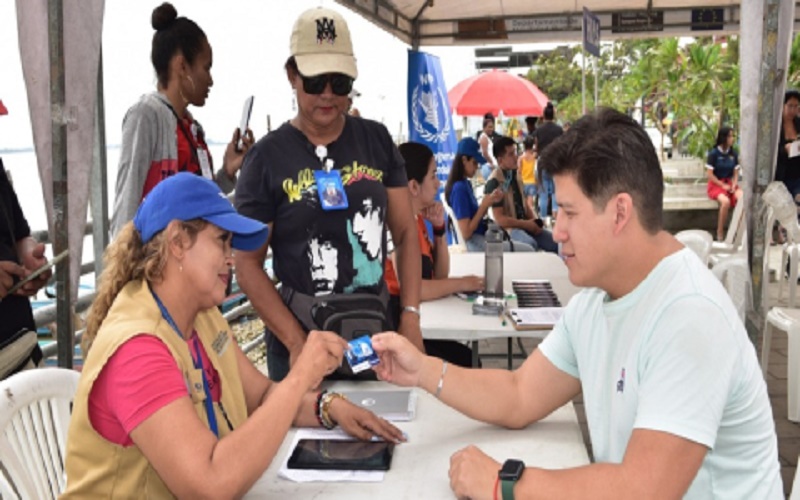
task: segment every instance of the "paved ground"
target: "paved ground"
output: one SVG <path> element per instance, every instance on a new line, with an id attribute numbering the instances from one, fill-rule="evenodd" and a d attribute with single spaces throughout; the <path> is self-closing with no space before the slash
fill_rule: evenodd
<path id="1" fill-rule="evenodd" d="M 788 498 L 800 453 L 800 425 L 787 420 L 787 338 L 785 333 L 775 331 L 773 335 L 767 380 L 768 388 L 778 439 L 779 456 L 785 492 Z M 490 341 L 482 341 L 479 347 L 480 354 L 489 353 L 498 355 L 507 353 L 507 343 L 503 338 Z M 591 446 L 589 442 L 582 397 L 578 396 L 574 401 L 586 444 L 591 457 Z M 507 368 L 507 359 L 492 358 L 483 360 L 483 367 Z M 779 247 L 771 247 L 770 263 L 772 268 L 777 268 L 780 261 Z M 770 283 L 771 305 L 776 305 L 778 287 L 776 283 Z M 523 345 L 529 354 L 537 342 L 531 339 L 524 339 Z M 783 300 L 777 304 L 787 306 L 787 294 L 784 289 Z M 513 365 L 518 367 L 522 359 L 514 359 Z M 520 353 L 519 347 L 514 343 L 515 353 Z M 757 349 L 760 357 L 760 339 L 759 337 Z"/>

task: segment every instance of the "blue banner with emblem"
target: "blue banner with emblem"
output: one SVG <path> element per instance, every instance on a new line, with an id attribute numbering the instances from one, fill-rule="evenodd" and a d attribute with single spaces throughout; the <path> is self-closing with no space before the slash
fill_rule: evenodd
<path id="1" fill-rule="evenodd" d="M 425 144 L 432 150 L 436 159 L 437 173 L 443 188 L 456 153 L 457 142 L 451 114 L 447 91 L 438 57 L 424 52 L 409 50 L 408 55 L 408 105 L 409 141 Z"/>

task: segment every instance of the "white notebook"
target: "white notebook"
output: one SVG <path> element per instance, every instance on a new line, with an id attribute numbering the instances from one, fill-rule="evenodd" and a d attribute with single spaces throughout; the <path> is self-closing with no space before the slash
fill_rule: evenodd
<path id="1" fill-rule="evenodd" d="M 551 329 L 560 318 L 563 312 L 563 307 L 535 307 L 533 308 L 512 308 L 507 312 L 512 321 L 512 325 L 518 330 L 531 329 Z"/>
<path id="2" fill-rule="evenodd" d="M 350 401 L 357 405 L 369 410 L 378 415 L 390 421 L 409 421 L 414 419 L 416 410 L 416 394 L 410 389 L 402 390 L 390 390 L 386 391 L 378 390 L 351 390 L 342 392 Z"/>

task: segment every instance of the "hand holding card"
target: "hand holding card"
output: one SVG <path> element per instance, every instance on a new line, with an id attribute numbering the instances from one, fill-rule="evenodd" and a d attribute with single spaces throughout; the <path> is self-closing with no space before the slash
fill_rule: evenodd
<path id="1" fill-rule="evenodd" d="M 368 369 L 381 362 L 378 356 L 374 351 L 370 337 L 366 335 L 352 340 L 348 342 L 349 348 L 345 352 L 345 356 L 354 374 Z"/>

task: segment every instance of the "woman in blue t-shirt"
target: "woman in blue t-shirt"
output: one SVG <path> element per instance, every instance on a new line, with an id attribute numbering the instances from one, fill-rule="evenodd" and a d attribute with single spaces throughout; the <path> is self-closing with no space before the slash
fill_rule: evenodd
<path id="1" fill-rule="evenodd" d="M 488 224 L 486 217 L 489 208 L 503 199 L 504 194 L 501 188 L 497 188 L 491 193 L 483 197 L 479 204 L 476 198 L 470 180 L 482 164 L 486 161 L 480 150 L 480 145 L 474 138 L 466 137 L 458 143 L 457 153 L 451 168 L 445 187 L 445 200 L 452 209 L 468 251 L 485 251 L 485 234 Z M 515 241 L 514 246 L 515 251 L 532 251 L 533 249 L 527 244 Z M 510 249 L 507 240 L 504 244 L 504 250 Z"/>
<path id="2" fill-rule="evenodd" d="M 728 216 L 729 209 L 736 206 L 737 200 L 743 195 L 738 183 L 740 167 L 737 154 L 733 147 L 735 136 L 732 128 L 724 126 L 719 129 L 715 147 L 708 154 L 706 167 L 708 180 L 707 191 L 709 198 L 719 202 L 719 211 L 717 229 L 717 239 L 721 242 L 724 238 L 724 226 Z"/>

